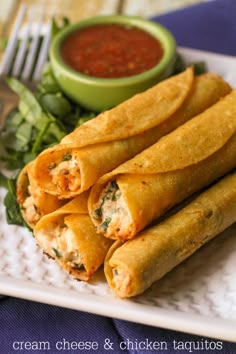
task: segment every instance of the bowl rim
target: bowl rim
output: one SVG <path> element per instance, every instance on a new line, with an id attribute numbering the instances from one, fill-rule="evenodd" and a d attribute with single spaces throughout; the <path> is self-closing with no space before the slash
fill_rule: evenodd
<path id="1" fill-rule="evenodd" d="M 168 29 L 159 23 L 141 17 L 124 15 L 102 15 L 93 17 L 71 24 L 57 34 L 53 40 L 50 47 L 49 54 L 50 60 L 55 67 L 59 68 L 61 72 L 69 78 L 88 84 L 92 84 L 95 86 L 112 86 L 127 85 L 141 83 L 161 73 L 175 60 L 176 52 L 176 42 L 174 37 Z M 139 74 L 120 78 L 103 78 L 86 75 L 75 70 L 65 63 L 61 56 L 60 49 L 61 45 L 66 38 L 68 36 L 73 32 L 83 28 L 99 24 L 103 24 L 109 23 L 129 25 L 142 29 L 160 41 L 164 50 L 164 53 L 161 59 L 154 67 Z"/>

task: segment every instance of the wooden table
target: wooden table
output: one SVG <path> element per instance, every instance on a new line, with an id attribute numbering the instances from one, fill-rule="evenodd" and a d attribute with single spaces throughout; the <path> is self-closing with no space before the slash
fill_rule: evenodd
<path id="1" fill-rule="evenodd" d="M 22 2 L 31 5 L 45 3 L 48 8 L 53 8 L 60 14 L 70 17 L 71 21 L 76 21 L 88 17 L 103 14 L 108 14 L 121 13 L 131 15 L 135 15 L 147 17 L 164 13 L 181 7 L 190 5 L 198 2 L 202 2 L 207 0 L 49 0 L 44 2 L 41 0 L 1 0 L 0 5 L 0 34 L 7 31 L 6 27 L 9 27 L 9 23 L 13 22 L 17 9 Z"/>
<path id="2" fill-rule="evenodd" d="M 148 17 L 161 14 L 181 7 L 190 5 L 199 2 L 208 1 L 210 0 L 48 0 L 44 2 L 41 0 L 0 0 L 0 38 L 8 38 L 17 13 L 17 11 L 21 3 L 25 3 L 31 6 L 36 4 L 40 6 L 43 2 L 47 8 L 48 13 L 52 10 L 54 10 L 57 17 L 65 16 L 69 18 L 71 22 L 78 21 L 82 19 L 98 15 L 119 14 L 117 13 L 137 16 Z M 2 56 L 2 52 L 0 48 L 0 61 Z"/>

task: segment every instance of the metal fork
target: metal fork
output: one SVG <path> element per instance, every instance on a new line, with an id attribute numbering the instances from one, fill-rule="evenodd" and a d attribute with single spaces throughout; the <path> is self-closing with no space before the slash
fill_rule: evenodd
<path id="1" fill-rule="evenodd" d="M 5 52 L 0 69 L 0 127 L 3 122 L 6 115 L 17 103 L 17 98 L 5 83 L 5 78 L 11 76 L 20 80 L 29 87 L 33 88 L 40 79 L 44 65 L 47 59 L 50 42 L 51 26 L 51 21 L 52 13 L 48 20 L 45 24 L 45 12 L 43 8 L 32 7 L 28 9 L 25 4 L 22 4 L 19 9 Z"/>

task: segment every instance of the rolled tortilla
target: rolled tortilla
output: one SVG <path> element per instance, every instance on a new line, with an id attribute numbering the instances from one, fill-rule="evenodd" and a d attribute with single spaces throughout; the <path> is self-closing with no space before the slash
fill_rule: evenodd
<path id="1" fill-rule="evenodd" d="M 98 231 L 111 238 L 124 241 L 133 237 L 140 231 L 171 208 L 192 194 L 225 174 L 236 166 L 236 89 L 202 113 L 164 137 L 158 142 L 135 157 L 121 165 L 116 169 L 100 178 L 92 188 L 89 200 L 89 210 L 92 220 Z"/>
<path id="2" fill-rule="evenodd" d="M 230 86 L 219 77 L 213 74 L 206 74 L 194 79 L 192 68 L 188 68 L 185 72 L 164 81 L 143 93 L 139 94 L 110 110 L 102 113 L 94 119 L 86 123 L 64 138 L 61 143 L 52 148 L 45 150 L 36 160 L 36 177 L 41 188 L 51 194 L 56 195 L 60 198 L 71 198 L 90 188 L 102 175 L 112 170 L 122 163 L 128 160 L 144 149 L 153 144 L 161 137 L 208 107 L 230 91 Z"/>
<path id="3" fill-rule="evenodd" d="M 36 224 L 43 216 L 56 210 L 62 206 L 65 202 L 59 199 L 55 196 L 49 194 L 45 192 L 39 187 L 35 178 L 34 177 L 34 161 L 30 161 L 21 171 L 17 179 L 16 188 L 17 201 L 20 207 L 21 213 L 24 220 L 29 227 L 33 229 Z"/>
<path id="4" fill-rule="evenodd" d="M 103 263 L 108 250 L 113 242 L 107 239 L 102 236 L 97 234 L 88 214 L 87 206 L 88 192 L 83 193 L 52 213 L 45 216 L 39 221 L 34 229 L 34 234 L 37 244 L 42 248 L 45 253 L 57 261 L 59 265 L 77 279 L 87 281 Z"/>
<path id="5" fill-rule="evenodd" d="M 201 194 L 188 205 L 178 212 L 160 223 L 142 232 L 133 239 L 123 244 L 118 240 L 112 246 L 107 255 L 105 262 L 105 275 L 110 286 L 120 298 L 125 298 L 135 296 L 142 293 L 155 282 L 192 254 L 203 245 L 230 226 L 236 221 L 236 172 L 234 172 Z"/>

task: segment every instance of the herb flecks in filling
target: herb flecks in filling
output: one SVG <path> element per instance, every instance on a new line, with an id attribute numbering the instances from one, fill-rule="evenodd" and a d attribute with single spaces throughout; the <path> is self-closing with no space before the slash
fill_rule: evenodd
<path id="1" fill-rule="evenodd" d="M 51 163 L 48 167 L 49 171 L 50 170 L 54 169 L 57 165 L 56 163 Z"/>
<path id="2" fill-rule="evenodd" d="M 73 232 L 64 224 L 58 224 L 57 227 L 47 231 L 49 232 L 47 234 L 50 241 L 52 234 L 53 238 L 53 242 L 44 243 L 44 247 L 45 251 L 53 257 L 57 259 L 59 262 L 79 271 L 85 270 L 85 268 L 80 255 L 77 245 L 76 238 Z M 43 236 L 45 242 L 45 233 Z M 46 247 L 49 251 L 47 252 Z"/>
<path id="3" fill-rule="evenodd" d="M 106 201 L 110 201 L 109 200 L 114 202 L 119 198 L 120 192 L 119 188 L 116 182 L 117 181 L 111 181 L 105 189 L 103 193 L 103 195 L 101 199 L 100 204 L 98 208 L 94 210 L 94 216 L 97 220 L 98 219 L 102 218 L 103 214 L 103 206 Z M 111 221 L 109 217 L 109 222 L 107 223 L 107 227 L 110 221 Z M 105 224 L 105 221 L 104 222 Z"/>
<path id="4" fill-rule="evenodd" d="M 36 189 L 34 192 L 34 196 L 32 193 L 31 186 L 29 183 L 27 190 L 27 195 L 24 201 L 20 204 L 21 208 L 21 210 L 24 214 L 24 217 L 26 221 L 27 219 L 27 223 L 35 225 L 39 220 L 41 216 L 41 213 L 37 205 L 37 196 L 38 194 Z"/>
<path id="5" fill-rule="evenodd" d="M 107 217 L 103 223 L 101 224 L 101 228 L 105 230 L 109 227 L 108 226 L 112 219 L 111 217 Z"/>
<path id="6" fill-rule="evenodd" d="M 97 221 L 97 230 L 102 233 L 109 237 L 114 238 L 114 235 L 120 234 L 122 239 L 122 233 L 130 229 L 132 222 L 132 220 L 124 198 L 118 185 L 114 179 L 106 186 L 101 194 L 100 198 L 97 204 L 98 207 L 94 210 L 94 217 Z"/>
<path id="7" fill-rule="evenodd" d="M 53 168 L 49 169 L 49 173 L 51 177 L 52 184 L 57 188 L 59 193 L 68 192 L 72 192 L 76 191 L 80 188 L 81 184 L 80 167 L 79 169 L 78 159 L 76 155 L 68 152 L 66 152 L 60 160 L 53 163 L 48 166 L 53 166 Z"/>
<path id="8" fill-rule="evenodd" d="M 55 248 L 52 248 L 53 251 L 56 257 L 56 258 L 60 259 L 62 256 L 60 252 Z"/>
<path id="9" fill-rule="evenodd" d="M 72 155 L 68 153 L 64 155 L 62 161 L 68 161 L 72 159 Z"/>
<path id="10" fill-rule="evenodd" d="M 73 263 L 72 265 L 72 269 L 73 268 L 79 271 L 84 271 L 85 269 L 84 265 L 82 264 Z"/>
<path id="11" fill-rule="evenodd" d="M 121 268 L 121 269 L 114 268 L 112 269 L 113 277 L 113 283 L 116 289 L 118 289 L 120 293 L 124 292 L 125 294 L 130 288 L 130 283 L 131 281 L 129 273 Z"/>

